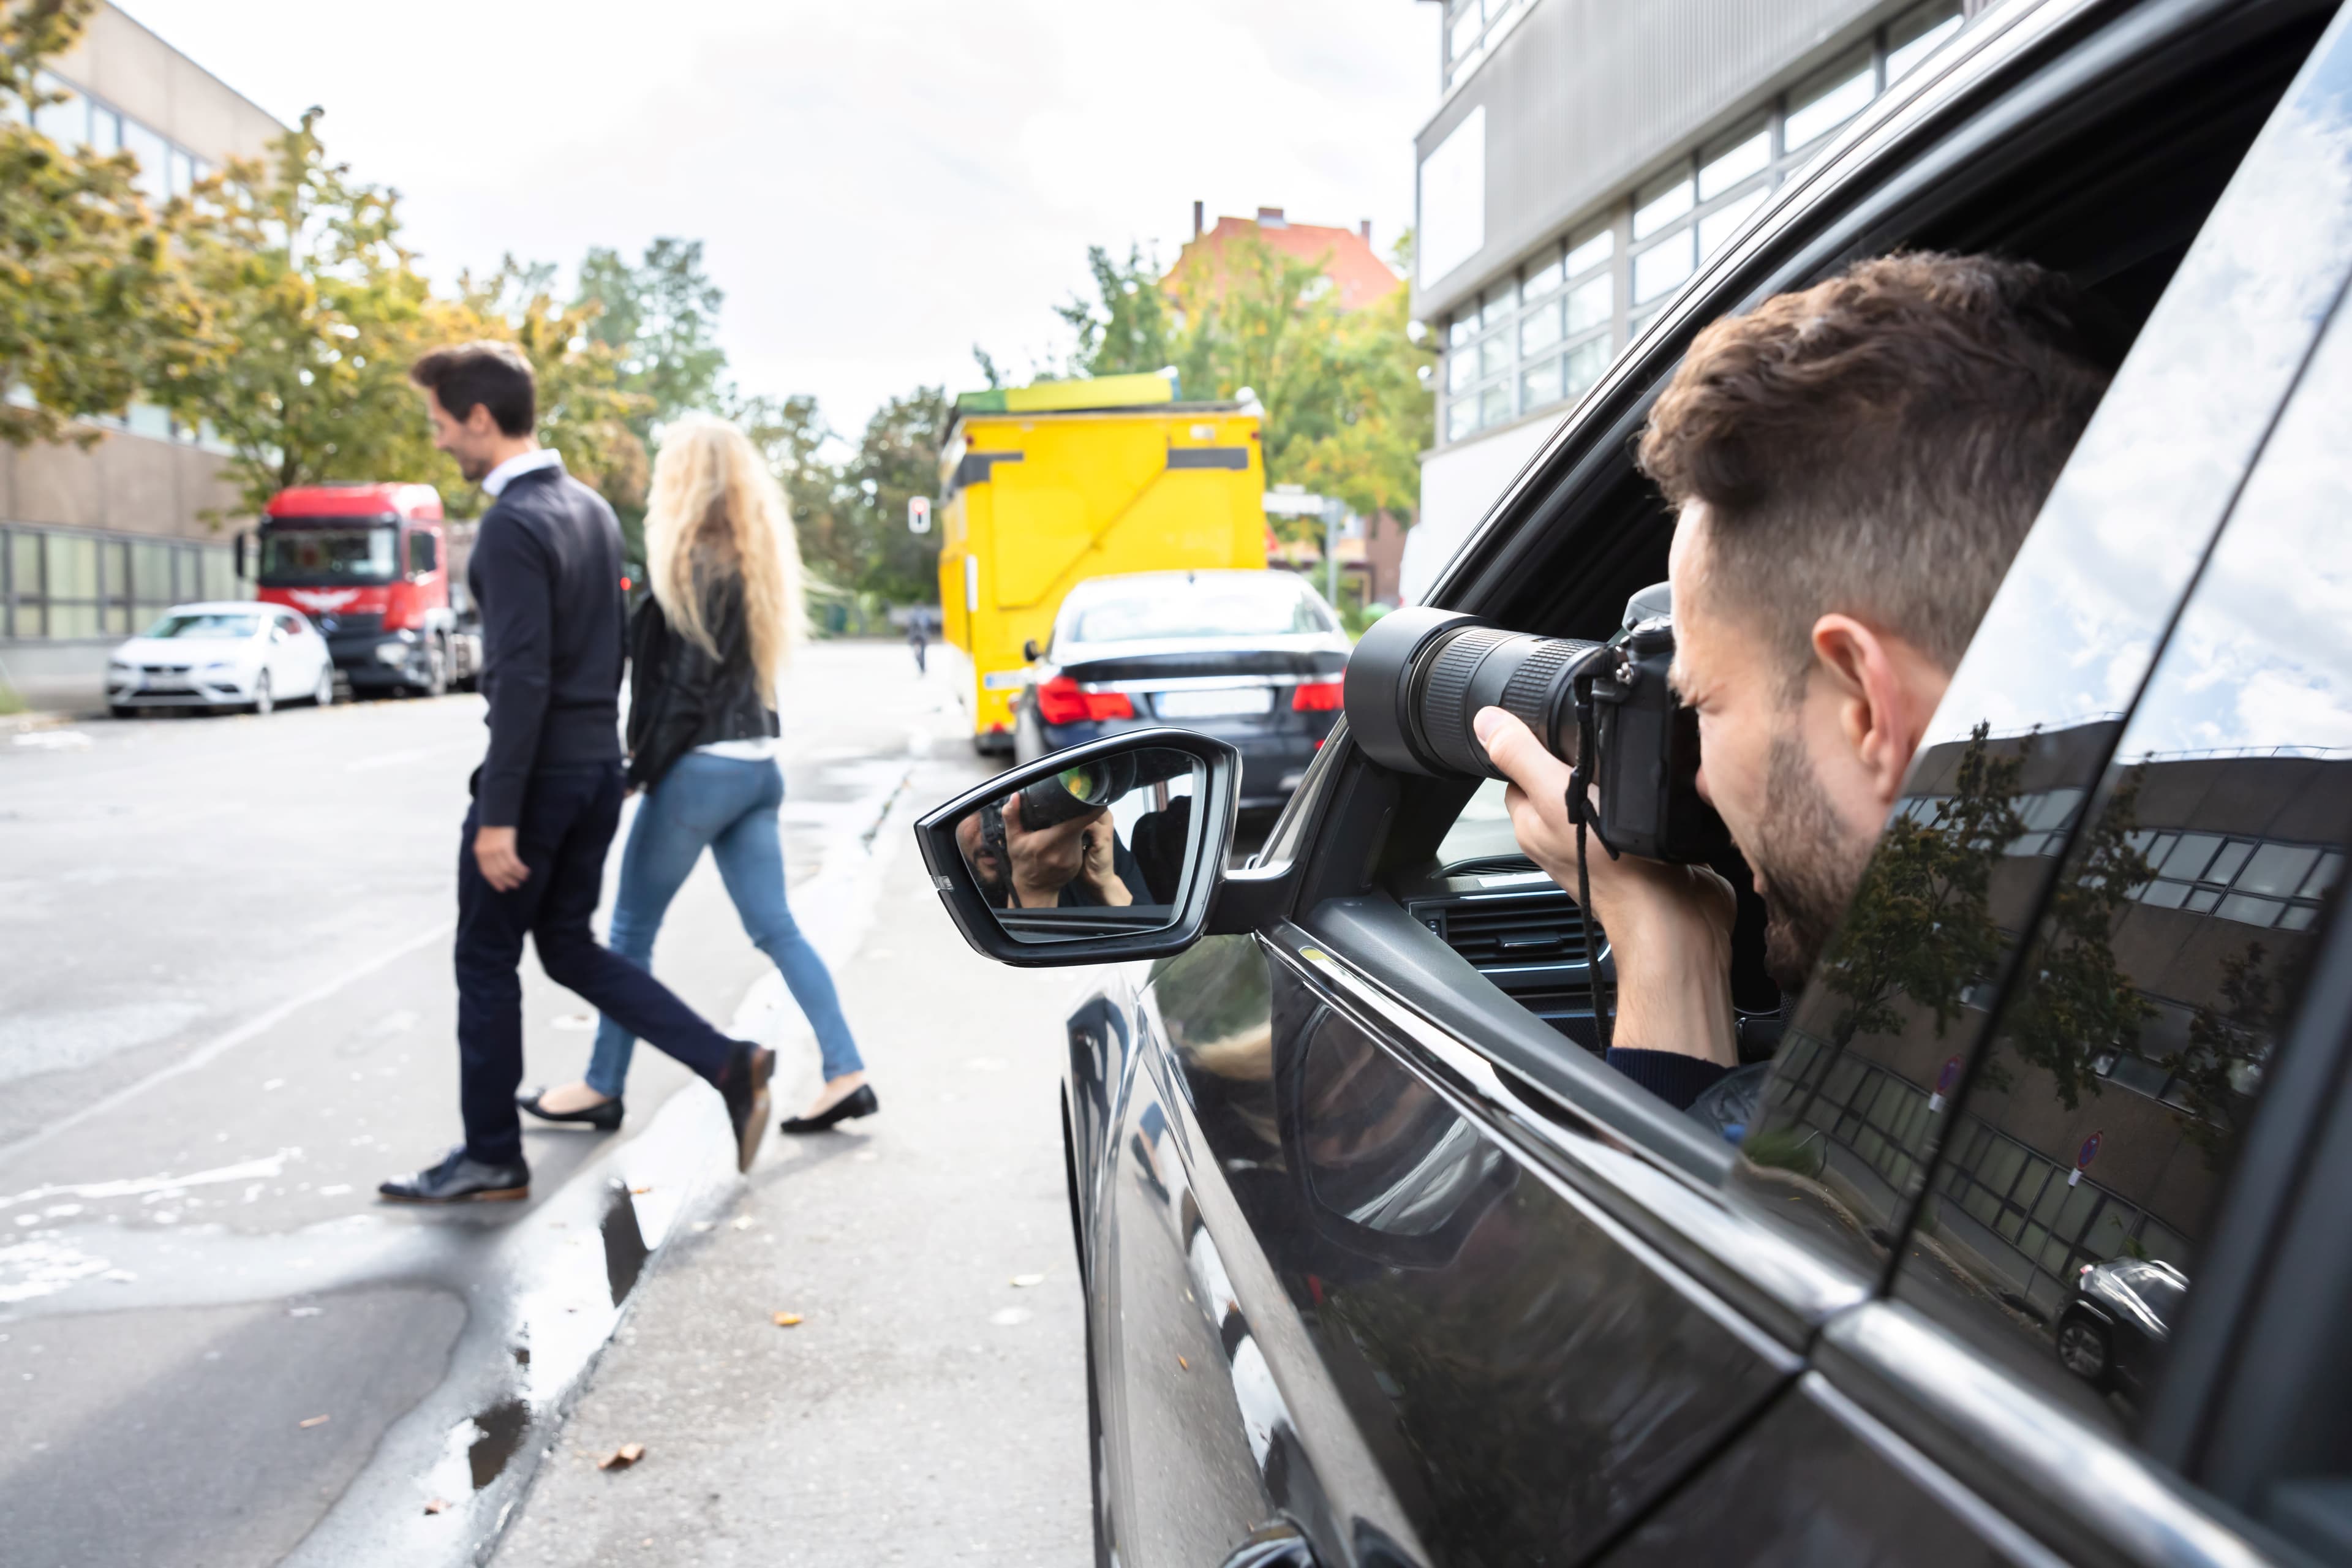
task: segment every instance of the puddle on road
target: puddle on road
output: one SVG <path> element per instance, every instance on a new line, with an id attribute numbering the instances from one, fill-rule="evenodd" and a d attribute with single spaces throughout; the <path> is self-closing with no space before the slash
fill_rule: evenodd
<path id="1" fill-rule="evenodd" d="M 604 1249 L 607 1280 L 613 1307 L 620 1307 L 640 1275 L 650 1253 L 639 1226 L 635 1209 L 627 1184 L 615 1179 L 607 1184 L 607 1206 L 600 1228 Z"/>
<path id="2" fill-rule="evenodd" d="M 529 1408 L 522 1399 L 511 1395 L 473 1416 L 467 1424 L 477 1432 L 468 1447 L 467 1457 L 473 1489 L 479 1491 L 497 1479 L 521 1446 L 530 1423 Z"/>

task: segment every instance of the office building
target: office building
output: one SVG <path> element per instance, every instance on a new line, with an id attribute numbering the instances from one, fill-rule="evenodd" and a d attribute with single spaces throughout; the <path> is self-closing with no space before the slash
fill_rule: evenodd
<path id="1" fill-rule="evenodd" d="M 179 425 L 159 408 L 133 405 L 122 418 L 97 421 L 104 433 L 92 447 L 65 445 L 0 450 L 0 685 L 34 707 L 91 708 L 100 703 L 107 648 L 175 600 L 246 595 L 236 576 L 229 541 L 237 530 L 238 491 L 224 476 L 224 452 L 199 429 Z M 109 3 L 98 7 L 75 49 L 53 61 L 41 84 L 62 97 L 37 111 L 36 126 L 59 144 L 131 153 L 149 198 L 158 203 L 183 193 L 229 160 L 259 158 L 284 126 Z"/>
<path id="2" fill-rule="evenodd" d="M 1440 106 L 1417 136 L 1418 220 L 1412 314 L 1441 338 L 1436 426 L 1423 463 L 1421 513 L 1404 570 L 1403 594 L 1416 599 L 1500 492 L 1608 364 L 1787 176 L 1830 142 L 1831 135 L 1946 40 L 1987 0 L 1444 0 Z"/>

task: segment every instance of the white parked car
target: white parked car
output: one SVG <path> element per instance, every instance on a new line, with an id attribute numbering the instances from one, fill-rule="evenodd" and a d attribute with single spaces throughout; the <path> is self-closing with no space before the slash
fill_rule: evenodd
<path id="1" fill-rule="evenodd" d="M 171 608 L 143 633 L 126 641 L 111 656 L 107 677 L 109 710 L 119 718 L 143 709 L 243 707 L 259 715 L 270 712 L 278 701 L 306 700 L 322 708 L 333 701 L 335 670 L 327 643 L 304 616 L 289 608 L 250 601 L 193 603 Z"/>

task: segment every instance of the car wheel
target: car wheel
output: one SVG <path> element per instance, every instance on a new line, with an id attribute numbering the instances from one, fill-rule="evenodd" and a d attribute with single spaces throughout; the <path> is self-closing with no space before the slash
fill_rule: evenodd
<path id="1" fill-rule="evenodd" d="M 325 708 L 332 705 L 335 694 L 334 667 L 330 662 L 322 664 L 311 695 L 312 705 L 319 708 Z"/>
<path id="2" fill-rule="evenodd" d="M 111 717 L 118 720 L 125 720 L 135 718 L 140 710 L 131 705 L 116 703 L 109 705 L 109 711 Z"/>
<path id="3" fill-rule="evenodd" d="M 1025 705 L 1016 710 L 1013 743 L 1013 757 L 1016 764 L 1024 764 L 1039 760 L 1050 750 L 1042 732 L 1042 724 L 1034 709 Z"/>
<path id="4" fill-rule="evenodd" d="M 275 704 L 269 675 L 265 671 L 257 677 L 249 705 L 250 711 L 257 716 L 266 716 L 274 711 Z"/>
<path id="5" fill-rule="evenodd" d="M 2077 1315 L 2063 1320 L 2058 1331 L 2055 1343 L 2056 1352 L 2063 1364 L 2073 1373 L 2095 1386 L 2104 1386 L 2112 1366 L 2111 1337 L 2105 1327 L 2086 1316 Z"/>

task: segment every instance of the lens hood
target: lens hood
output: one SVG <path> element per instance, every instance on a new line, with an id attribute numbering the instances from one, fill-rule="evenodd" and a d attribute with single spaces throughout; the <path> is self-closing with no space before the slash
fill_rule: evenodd
<path id="1" fill-rule="evenodd" d="M 1349 736 L 1373 761 L 1397 771 L 1437 776 L 1452 772 L 1433 758 L 1424 758 L 1415 742 L 1420 727 L 1412 674 L 1421 656 L 1433 641 L 1464 629 L 1486 626 L 1479 616 L 1427 606 L 1408 606 L 1392 612 L 1371 624 L 1351 652 L 1344 673 L 1343 698 Z"/>

